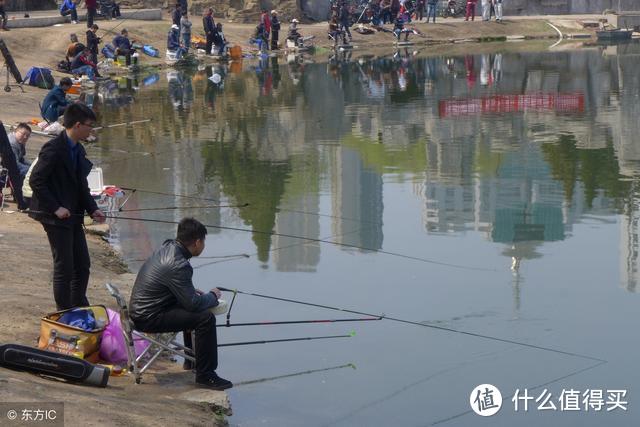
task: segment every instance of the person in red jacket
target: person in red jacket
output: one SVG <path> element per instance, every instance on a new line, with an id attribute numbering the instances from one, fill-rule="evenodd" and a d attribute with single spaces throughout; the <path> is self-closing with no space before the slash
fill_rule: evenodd
<path id="1" fill-rule="evenodd" d="M 465 21 L 468 21 L 470 16 L 471 16 L 471 20 L 474 21 L 476 8 L 477 0 L 467 0 L 466 4 L 466 8 Z"/>
<path id="2" fill-rule="evenodd" d="M 262 24 L 264 29 L 264 33 L 266 37 L 266 40 L 269 40 L 269 38 L 271 31 L 271 19 L 269 14 L 267 10 L 266 9 L 262 9 L 262 11 L 260 19 L 260 24 Z M 267 49 L 268 47 L 268 42 L 267 44 Z"/>

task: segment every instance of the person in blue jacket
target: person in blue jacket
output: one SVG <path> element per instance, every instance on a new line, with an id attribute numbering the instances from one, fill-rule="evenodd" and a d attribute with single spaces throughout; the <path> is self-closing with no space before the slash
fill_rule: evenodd
<path id="1" fill-rule="evenodd" d="M 182 46 L 180 42 L 180 28 L 174 24 L 171 28 L 168 34 L 167 43 L 167 50 L 171 52 L 176 52 L 176 58 L 179 59 L 187 52 Z"/>
<path id="2" fill-rule="evenodd" d="M 131 65 L 131 55 L 136 50 L 132 47 L 132 43 L 128 37 L 128 29 L 122 29 L 120 35 L 115 36 L 112 42 L 115 49 L 115 55 L 118 56 L 122 55 L 126 57 L 126 64 L 127 66 Z"/>
<path id="3" fill-rule="evenodd" d="M 60 8 L 60 14 L 63 16 L 71 15 L 72 23 L 77 25 L 78 21 L 78 16 L 76 6 L 76 0 L 64 0 Z"/>
<path id="4" fill-rule="evenodd" d="M 65 77 L 60 80 L 59 84 L 52 89 L 51 89 L 44 99 L 41 105 L 41 115 L 47 122 L 55 122 L 63 114 L 65 109 L 70 103 L 70 101 L 66 99 L 66 91 L 70 89 L 73 85 L 72 81 L 69 77 Z"/>

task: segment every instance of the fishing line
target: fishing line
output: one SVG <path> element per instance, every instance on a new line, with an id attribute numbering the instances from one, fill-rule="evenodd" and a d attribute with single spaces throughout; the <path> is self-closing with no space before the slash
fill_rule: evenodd
<path id="1" fill-rule="evenodd" d="M 215 326 L 219 327 L 251 326 L 265 326 L 278 325 L 301 324 L 329 323 L 352 322 L 369 321 L 373 321 L 382 320 L 382 317 L 367 317 L 363 318 L 355 318 L 333 319 L 319 319 L 305 320 L 283 321 L 261 321 L 257 322 L 237 323 L 219 324 Z"/>
<path id="2" fill-rule="evenodd" d="M 355 314 L 374 317 L 378 317 L 392 321 L 435 329 L 495 341 L 556 353 L 601 362 L 606 362 L 605 360 L 572 352 L 516 341 L 477 333 L 439 326 L 388 316 L 384 314 L 379 315 L 355 310 L 346 309 L 330 306 L 285 298 L 234 290 L 218 286 L 217 288 L 222 291 L 230 292 L 286 302 L 321 308 Z"/>
<path id="3" fill-rule="evenodd" d="M 250 205 L 246 203 L 242 205 L 220 205 L 198 206 L 180 206 L 158 207 L 146 208 L 124 209 L 119 208 L 114 210 L 104 211 L 102 212 L 106 214 L 108 213 L 129 212 L 152 211 L 174 210 L 185 209 L 205 209 L 228 208 L 240 208 L 245 207 Z"/>
<path id="4" fill-rule="evenodd" d="M 451 371 L 455 371 L 466 365 L 468 365 L 483 359 L 505 352 L 506 351 L 494 351 L 478 355 L 473 361 L 465 360 L 457 363 L 452 366 L 440 370 L 430 374 L 423 378 L 403 386 L 400 388 L 384 396 L 363 405 L 338 418 L 332 420 L 326 424 L 321 427 L 326 427 L 331 425 L 335 425 L 339 423 L 344 424 L 344 421 L 367 409 L 393 398 L 403 393 L 412 388 L 429 381 L 441 375 Z M 471 356 L 475 356 L 472 353 Z"/>
<path id="5" fill-rule="evenodd" d="M 210 259 L 231 258 L 231 259 L 236 258 L 247 258 L 251 257 L 247 254 L 244 253 L 240 254 L 229 255 L 209 256 L 199 256 L 198 258 Z M 148 258 L 145 258 L 141 259 L 133 259 L 127 261 L 134 262 L 143 262 L 147 261 Z"/>
<path id="6" fill-rule="evenodd" d="M 264 235 L 276 236 L 304 240 L 311 242 L 326 243 L 342 247 L 346 247 L 383 254 L 422 262 L 437 265 L 468 270 L 493 272 L 498 271 L 495 269 L 467 266 L 437 261 L 429 259 L 404 254 L 400 253 L 371 248 L 345 243 L 328 241 L 317 238 L 305 237 L 281 233 L 258 230 L 242 229 L 244 228 L 217 225 L 207 224 L 203 224 L 205 227 L 225 230 L 246 232 Z M 106 218 L 112 218 L 126 220 L 178 225 L 180 223 L 175 221 L 155 219 L 114 216 L 110 216 L 106 215 Z"/>
<path id="7" fill-rule="evenodd" d="M 595 369 L 595 368 L 608 362 L 603 360 L 590 366 L 574 371 L 555 379 L 551 380 L 547 382 L 533 387 L 528 387 L 524 389 L 528 390 L 534 390 L 559 381 L 579 374 L 589 370 Z M 442 424 L 443 424 L 473 412 L 472 410 L 468 410 L 448 417 L 443 419 L 438 420 L 428 425 L 432 426 Z"/>
<path id="8" fill-rule="evenodd" d="M 270 249 L 268 253 L 271 253 L 293 247 L 302 246 L 310 244 L 315 242 L 300 242 L 302 243 L 297 243 L 289 245 L 282 246 Z M 341 237 L 358 232 L 364 229 L 361 228 L 348 232 L 343 233 L 336 235 L 331 235 L 323 239 L 323 242 L 330 238 L 335 237 L 333 238 Z M 193 267 L 193 269 L 197 269 L 203 267 L 211 265 L 228 261 L 232 261 L 233 259 L 225 260 L 204 263 Z M 258 255 L 258 252 L 256 252 L 251 255 L 246 255 L 246 259 L 247 258 Z M 200 256 L 199 258 L 204 258 Z"/>
<path id="9" fill-rule="evenodd" d="M 111 29 L 101 28 L 100 27 L 100 31 L 107 33 L 118 34 L 115 32 L 115 28 L 116 29 L 126 21 L 129 20 L 134 19 L 134 16 L 146 12 L 145 8 L 140 10 L 136 12 L 134 12 L 129 16 L 126 18 L 121 19 L 119 23 Z"/>

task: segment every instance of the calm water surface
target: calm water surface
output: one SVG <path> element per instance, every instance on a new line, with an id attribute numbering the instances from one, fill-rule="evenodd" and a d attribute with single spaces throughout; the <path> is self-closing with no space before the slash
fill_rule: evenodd
<path id="1" fill-rule="evenodd" d="M 105 124 L 152 118 L 152 124 L 108 129 L 89 153 L 105 170 L 105 181 L 122 186 L 211 199 L 217 202 L 137 192 L 126 205 L 127 209 L 184 206 L 175 210 L 129 212 L 122 216 L 174 220 L 190 214 L 210 225 L 278 233 L 274 235 L 210 228 L 205 254 L 194 261 L 196 285 L 204 290 L 217 285 L 373 313 L 564 351 L 568 354 L 390 321 L 226 328 L 219 330 L 219 342 L 357 333 L 353 338 L 221 348 L 219 374 L 237 383 L 230 393 L 234 411 L 229 423 L 240 426 L 329 426 L 524 425 L 627 426 L 640 424 L 638 316 L 638 175 L 640 164 L 640 44 L 613 47 L 587 47 L 571 51 L 520 53 L 495 53 L 457 57 L 429 57 L 409 52 L 357 60 L 317 57 L 310 61 L 265 60 L 196 70 L 170 71 L 125 80 L 99 91 L 98 109 Z M 231 314 L 234 322 L 352 317 L 348 314 L 240 295 Z M 174 235 L 174 225 L 117 220 L 117 244 L 135 270 L 157 245 Z M 562 391 L 607 390 L 627 390 L 628 411 L 585 410 L 580 396 L 580 411 L 560 411 Z M 504 404 L 497 416 L 482 418 L 472 412 L 468 401 L 472 388 L 487 382 L 502 390 Z M 546 388 L 558 410 L 539 411 L 534 399 L 526 413 L 510 401 L 517 389 L 527 389 L 536 399 Z M 343 246 L 296 239 L 283 235 L 338 242 Z M 207 78 L 220 74 L 220 85 Z"/>

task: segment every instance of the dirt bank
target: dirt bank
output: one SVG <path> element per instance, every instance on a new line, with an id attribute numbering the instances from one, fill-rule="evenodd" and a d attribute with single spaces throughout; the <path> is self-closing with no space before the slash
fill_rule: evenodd
<path id="1" fill-rule="evenodd" d="M 193 373 L 184 371 L 175 363 L 166 360 L 158 368 L 144 377 L 144 384 L 136 385 L 130 376 L 111 377 L 108 388 L 103 389 L 77 385 L 71 385 L 41 378 L 31 374 L 0 368 L 0 402 L 65 402 L 65 421 L 70 424 L 97 425 L 224 425 L 223 419 L 213 411 L 209 404 L 188 402 L 185 393 L 194 392 Z M 46 237 L 40 224 L 19 213 L 0 212 L 0 250 L 3 255 L 2 272 L 0 276 L 0 287 L 2 291 L 2 309 L 0 313 L 0 343 L 18 343 L 35 347 L 39 331 L 39 318 L 44 314 L 55 310 L 50 282 L 51 272 L 51 257 Z M 117 283 L 127 295 L 135 278 L 121 263 L 119 258 L 106 243 L 96 236 L 88 236 L 92 265 L 91 277 L 87 294 L 91 302 L 114 307 L 113 299 L 108 295 L 104 287 L 105 282 Z M 209 392 L 216 395 L 207 396 L 207 399 L 227 399 L 223 392 Z M 10 209 L 16 207 L 9 204 Z"/>

